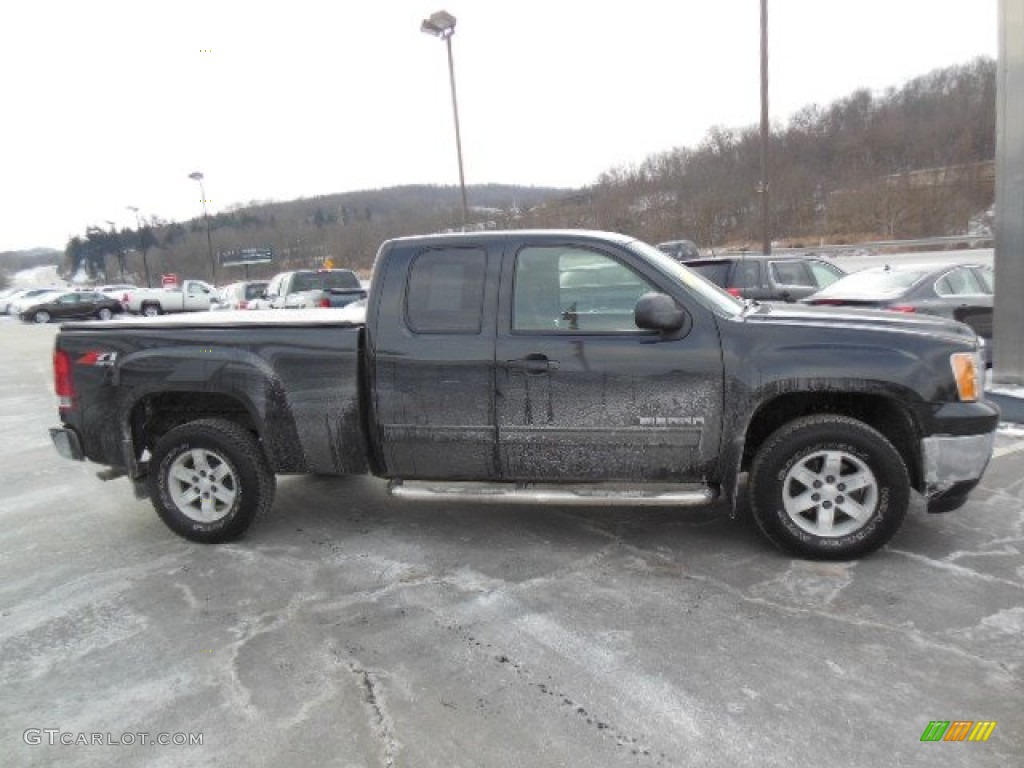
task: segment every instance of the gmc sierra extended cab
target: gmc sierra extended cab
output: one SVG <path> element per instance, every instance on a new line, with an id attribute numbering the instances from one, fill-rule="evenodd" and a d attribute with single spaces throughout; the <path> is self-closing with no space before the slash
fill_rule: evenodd
<path id="1" fill-rule="evenodd" d="M 62 425 L 50 431 L 61 455 L 106 466 L 100 477 L 127 476 L 173 531 L 194 541 L 215 543 L 236 538 L 272 503 L 277 473 L 378 474 L 398 497 L 595 505 L 707 505 L 720 494 L 734 511 L 741 488 L 748 488 L 754 520 L 772 543 L 801 556 L 850 559 L 887 543 L 900 526 L 915 490 L 934 512 L 959 507 L 979 481 L 991 455 L 999 411 L 982 398 L 978 337 L 965 325 L 933 317 L 810 306 L 769 306 L 736 299 L 653 247 L 623 235 L 582 231 L 509 231 L 390 239 L 378 251 L 364 323 L 344 322 L 321 310 L 141 318 L 106 325 L 67 324 L 55 341 L 55 381 Z"/>

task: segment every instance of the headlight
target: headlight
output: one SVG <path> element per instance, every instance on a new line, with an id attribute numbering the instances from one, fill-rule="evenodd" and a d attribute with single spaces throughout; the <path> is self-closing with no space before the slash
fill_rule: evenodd
<path id="1" fill-rule="evenodd" d="M 980 399 L 983 391 L 983 374 L 984 368 L 978 354 L 964 352 L 951 355 L 950 361 L 960 400 L 966 402 L 973 402 Z"/>

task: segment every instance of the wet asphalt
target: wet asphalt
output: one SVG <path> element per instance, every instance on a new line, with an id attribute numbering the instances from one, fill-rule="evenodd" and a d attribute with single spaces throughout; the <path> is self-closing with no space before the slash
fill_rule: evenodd
<path id="1" fill-rule="evenodd" d="M 424 766 L 480 768 L 506 766 L 1011 766 L 1024 762 L 1024 431 L 1005 430 L 985 479 L 966 507 L 949 515 L 927 515 L 918 499 L 892 545 L 859 562 L 817 564 L 777 553 L 749 524 L 728 520 L 716 507 L 675 511 L 406 502 L 388 499 L 383 482 L 367 478 L 281 478 L 275 508 L 239 542 L 215 547 L 192 544 L 173 535 L 124 480 L 102 483 L 94 466 L 58 458 L 46 430 L 57 423 L 50 358 L 55 327 L 27 326 L 3 317 L 0 336 L 0 766 Z M 921 742 L 930 721 L 995 721 L 987 742 Z"/>

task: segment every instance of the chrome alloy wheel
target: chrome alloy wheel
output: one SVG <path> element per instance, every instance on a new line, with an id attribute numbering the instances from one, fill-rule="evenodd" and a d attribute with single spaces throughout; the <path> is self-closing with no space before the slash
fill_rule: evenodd
<path id="1" fill-rule="evenodd" d="M 813 535 L 828 538 L 845 536 L 857 531 L 869 522 L 877 506 L 879 495 L 879 483 L 871 469 L 858 457 L 844 451 L 828 450 L 809 454 L 791 467 L 783 482 L 783 502 L 786 513 L 799 528 Z"/>
<path id="2" fill-rule="evenodd" d="M 233 509 L 239 494 L 238 481 L 232 466 L 222 457 L 213 451 L 199 448 L 186 451 L 175 459 L 168 473 L 168 489 L 173 502 L 181 513 L 193 520 L 204 523 L 214 522 L 224 517 Z"/>

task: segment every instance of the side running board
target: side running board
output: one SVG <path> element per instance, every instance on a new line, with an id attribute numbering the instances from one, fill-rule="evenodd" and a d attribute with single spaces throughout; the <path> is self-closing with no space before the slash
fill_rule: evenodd
<path id="1" fill-rule="evenodd" d="M 404 499 L 430 501 L 487 501 L 499 503 L 548 503 L 584 506 L 698 506 L 711 503 L 717 496 L 716 491 L 708 486 L 697 484 L 617 484 L 609 483 L 570 485 L 522 483 L 515 484 L 441 481 L 414 481 L 392 480 L 388 487 L 389 494 Z"/>

